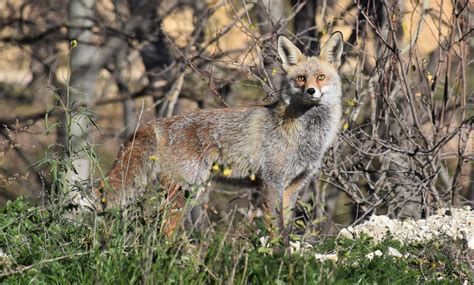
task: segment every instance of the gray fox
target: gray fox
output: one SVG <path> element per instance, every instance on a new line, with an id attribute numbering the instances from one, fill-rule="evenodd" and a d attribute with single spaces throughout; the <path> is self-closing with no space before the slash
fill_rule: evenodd
<path id="1" fill-rule="evenodd" d="M 140 127 L 119 152 L 118 157 L 101 186 L 95 189 L 101 210 L 107 207 L 119 207 L 127 204 L 144 191 L 147 185 L 159 183 L 166 191 L 167 199 L 176 213 L 167 220 L 167 233 L 172 233 L 178 224 L 189 217 L 190 209 L 186 205 L 188 193 L 193 193 L 194 199 L 199 203 L 205 195 L 202 186 L 197 193 L 191 192 L 197 185 L 204 186 L 213 179 L 222 178 L 257 186 L 262 194 L 262 204 L 265 220 L 270 227 L 282 233 L 288 231 L 293 209 L 299 192 L 319 170 L 324 154 L 337 136 L 341 122 L 341 80 L 338 73 L 343 47 L 342 33 L 335 32 L 323 46 L 319 57 L 307 57 L 285 36 L 278 37 L 278 50 L 285 76 L 279 100 L 271 105 L 250 107 L 211 109 L 201 110 L 151 121 Z M 218 170 L 224 166 L 224 171 Z"/>

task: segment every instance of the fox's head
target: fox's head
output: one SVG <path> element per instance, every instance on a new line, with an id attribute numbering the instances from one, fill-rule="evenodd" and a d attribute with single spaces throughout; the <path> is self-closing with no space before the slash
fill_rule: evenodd
<path id="1" fill-rule="evenodd" d="M 341 56 L 343 49 L 343 39 L 340 31 L 332 34 L 330 38 L 322 48 L 319 57 L 307 57 L 287 38 L 281 35 L 278 39 L 278 52 L 281 59 L 283 68 L 286 73 L 287 84 L 282 95 L 283 99 L 288 102 L 294 101 L 313 105 L 323 104 L 332 105 L 341 103 L 341 81 L 338 72 L 338 68 L 341 62 Z"/>

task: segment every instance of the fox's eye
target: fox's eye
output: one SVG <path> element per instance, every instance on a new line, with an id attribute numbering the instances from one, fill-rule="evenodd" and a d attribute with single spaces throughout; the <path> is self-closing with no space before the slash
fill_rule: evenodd
<path id="1" fill-rule="evenodd" d="M 296 77 L 296 78 L 298 82 L 304 82 L 305 80 L 305 76 L 301 75 L 299 76 Z"/>
<path id="2" fill-rule="evenodd" d="M 325 75 L 321 74 L 322 75 L 318 75 L 317 78 L 318 81 L 321 81 L 325 79 Z"/>

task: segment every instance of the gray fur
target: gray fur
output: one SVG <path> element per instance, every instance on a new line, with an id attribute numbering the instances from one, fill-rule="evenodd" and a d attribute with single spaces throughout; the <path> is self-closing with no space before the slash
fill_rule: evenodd
<path id="1" fill-rule="evenodd" d="M 280 37 L 278 41 L 278 49 L 286 71 L 284 87 L 281 92 L 281 101 L 270 106 L 256 107 L 203 110 L 161 119 L 150 122 L 156 136 L 157 145 L 149 150 L 146 155 L 155 155 L 159 160 L 153 162 L 145 161 L 131 183 L 122 186 L 122 190 L 130 194 L 125 197 L 132 197 L 131 193 L 150 182 L 166 177 L 187 186 L 196 185 L 207 186 L 210 178 L 213 163 L 228 164 L 232 169 L 232 177 L 236 181 L 248 179 L 249 172 L 255 174 L 263 195 L 264 211 L 274 225 L 283 231 L 287 228 L 298 193 L 319 171 L 324 154 L 337 135 L 341 122 L 341 81 L 337 71 L 337 66 L 342 49 L 342 38 L 338 34 L 329 40 L 324 51 L 325 55 L 320 58 L 306 57 L 286 38 Z M 303 75 L 310 79 L 323 73 L 328 79 L 323 83 L 317 83 L 318 98 L 310 98 L 305 92 L 306 86 L 299 86 L 295 80 L 298 75 Z M 283 207 L 285 195 L 287 200 L 284 214 Z M 195 199 L 199 200 L 204 196 L 201 192 Z"/>

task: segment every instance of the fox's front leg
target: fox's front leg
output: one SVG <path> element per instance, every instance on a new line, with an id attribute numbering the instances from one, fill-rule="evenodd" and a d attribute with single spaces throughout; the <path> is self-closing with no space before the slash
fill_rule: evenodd
<path id="1" fill-rule="evenodd" d="M 276 235 L 275 231 L 282 236 L 286 245 L 289 245 L 289 235 L 291 231 L 291 225 L 295 206 L 298 195 L 301 189 L 307 185 L 311 177 L 308 173 L 304 172 L 298 176 L 285 188 L 282 183 L 269 183 L 263 185 L 263 209 L 264 211 L 266 224 L 270 227 L 272 236 Z"/>
<path id="2" fill-rule="evenodd" d="M 262 193 L 263 199 L 262 203 L 263 205 L 264 219 L 266 224 L 270 231 L 270 236 L 273 237 L 283 233 L 284 228 L 283 209 L 283 198 L 284 188 L 282 184 L 278 183 L 264 183 L 262 186 Z"/>
<path id="3" fill-rule="evenodd" d="M 298 196 L 299 192 L 307 185 L 308 185 L 309 181 L 312 176 L 304 172 L 303 172 L 291 182 L 289 186 L 284 190 L 282 203 L 283 213 L 283 219 L 284 231 L 290 234 L 292 226 L 292 221 L 294 214 L 294 209 Z"/>

